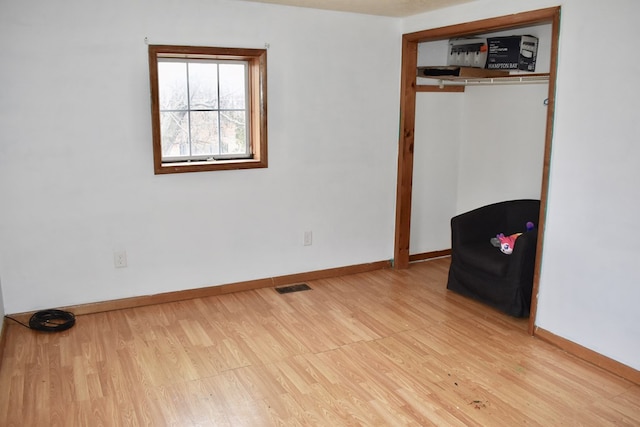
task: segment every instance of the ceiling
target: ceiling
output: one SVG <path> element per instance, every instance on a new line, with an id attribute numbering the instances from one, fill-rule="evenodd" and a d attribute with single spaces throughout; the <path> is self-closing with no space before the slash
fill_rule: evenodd
<path id="1" fill-rule="evenodd" d="M 310 8 L 340 11 L 394 17 L 404 17 L 451 6 L 464 3 L 468 3 L 475 0 L 242 0 L 249 1 L 303 7 Z"/>

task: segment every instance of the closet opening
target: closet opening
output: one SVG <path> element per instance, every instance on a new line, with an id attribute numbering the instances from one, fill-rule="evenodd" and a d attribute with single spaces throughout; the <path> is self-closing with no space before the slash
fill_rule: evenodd
<path id="1" fill-rule="evenodd" d="M 454 38 L 475 36 L 481 34 L 512 30 L 543 24 L 551 24 L 551 31 L 546 120 L 540 194 L 540 215 L 538 227 L 539 233 L 528 332 L 534 334 L 541 257 L 543 252 L 550 163 L 555 105 L 555 95 L 560 17 L 560 6 L 538 10 L 415 32 L 404 34 L 402 40 L 400 128 L 396 199 L 396 213 L 394 255 L 394 268 L 401 269 L 408 268 L 410 261 L 411 214 L 414 165 L 414 153 L 416 118 L 416 92 L 421 91 L 438 91 L 438 88 L 426 89 L 417 85 L 418 47 L 420 43 L 446 40 Z M 459 89 L 445 89 L 453 92 Z"/>

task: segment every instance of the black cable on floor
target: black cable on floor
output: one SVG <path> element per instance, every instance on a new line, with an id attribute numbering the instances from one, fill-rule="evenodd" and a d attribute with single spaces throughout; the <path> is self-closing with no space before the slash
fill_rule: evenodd
<path id="1" fill-rule="evenodd" d="M 35 312 L 31 317 L 28 325 L 25 324 L 9 316 L 4 316 L 24 326 L 34 330 L 49 332 L 58 332 L 66 330 L 75 325 L 75 316 L 73 313 L 65 311 L 52 309 Z"/>
<path id="2" fill-rule="evenodd" d="M 29 325 L 25 324 L 22 322 L 8 315 L 5 315 L 5 318 L 9 319 L 17 323 L 26 328 L 30 329 Z"/>

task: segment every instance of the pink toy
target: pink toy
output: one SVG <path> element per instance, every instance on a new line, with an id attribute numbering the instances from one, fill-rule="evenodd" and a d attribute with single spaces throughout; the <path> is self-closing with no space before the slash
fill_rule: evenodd
<path id="1" fill-rule="evenodd" d="M 506 254 L 511 254 L 514 248 L 516 239 L 524 233 L 517 233 L 506 236 L 502 232 L 494 238 L 490 239 L 492 246 L 499 247 L 502 252 Z M 530 221 L 526 223 L 526 231 L 528 232 L 534 230 L 535 226 L 533 222 Z"/>
<path id="2" fill-rule="evenodd" d="M 496 236 L 500 243 L 500 249 L 503 253 L 508 254 L 512 254 L 516 239 L 523 233 L 517 233 L 507 236 L 501 233 Z"/>

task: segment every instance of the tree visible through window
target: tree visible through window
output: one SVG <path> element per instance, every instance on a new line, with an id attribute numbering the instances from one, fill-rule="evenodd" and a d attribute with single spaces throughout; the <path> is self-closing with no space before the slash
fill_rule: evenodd
<path id="1" fill-rule="evenodd" d="M 156 173 L 188 172 L 202 170 L 266 167 L 266 51 L 261 49 L 243 49 L 167 46 L 149 46 L 153 122 L 154 160 Z"/>

